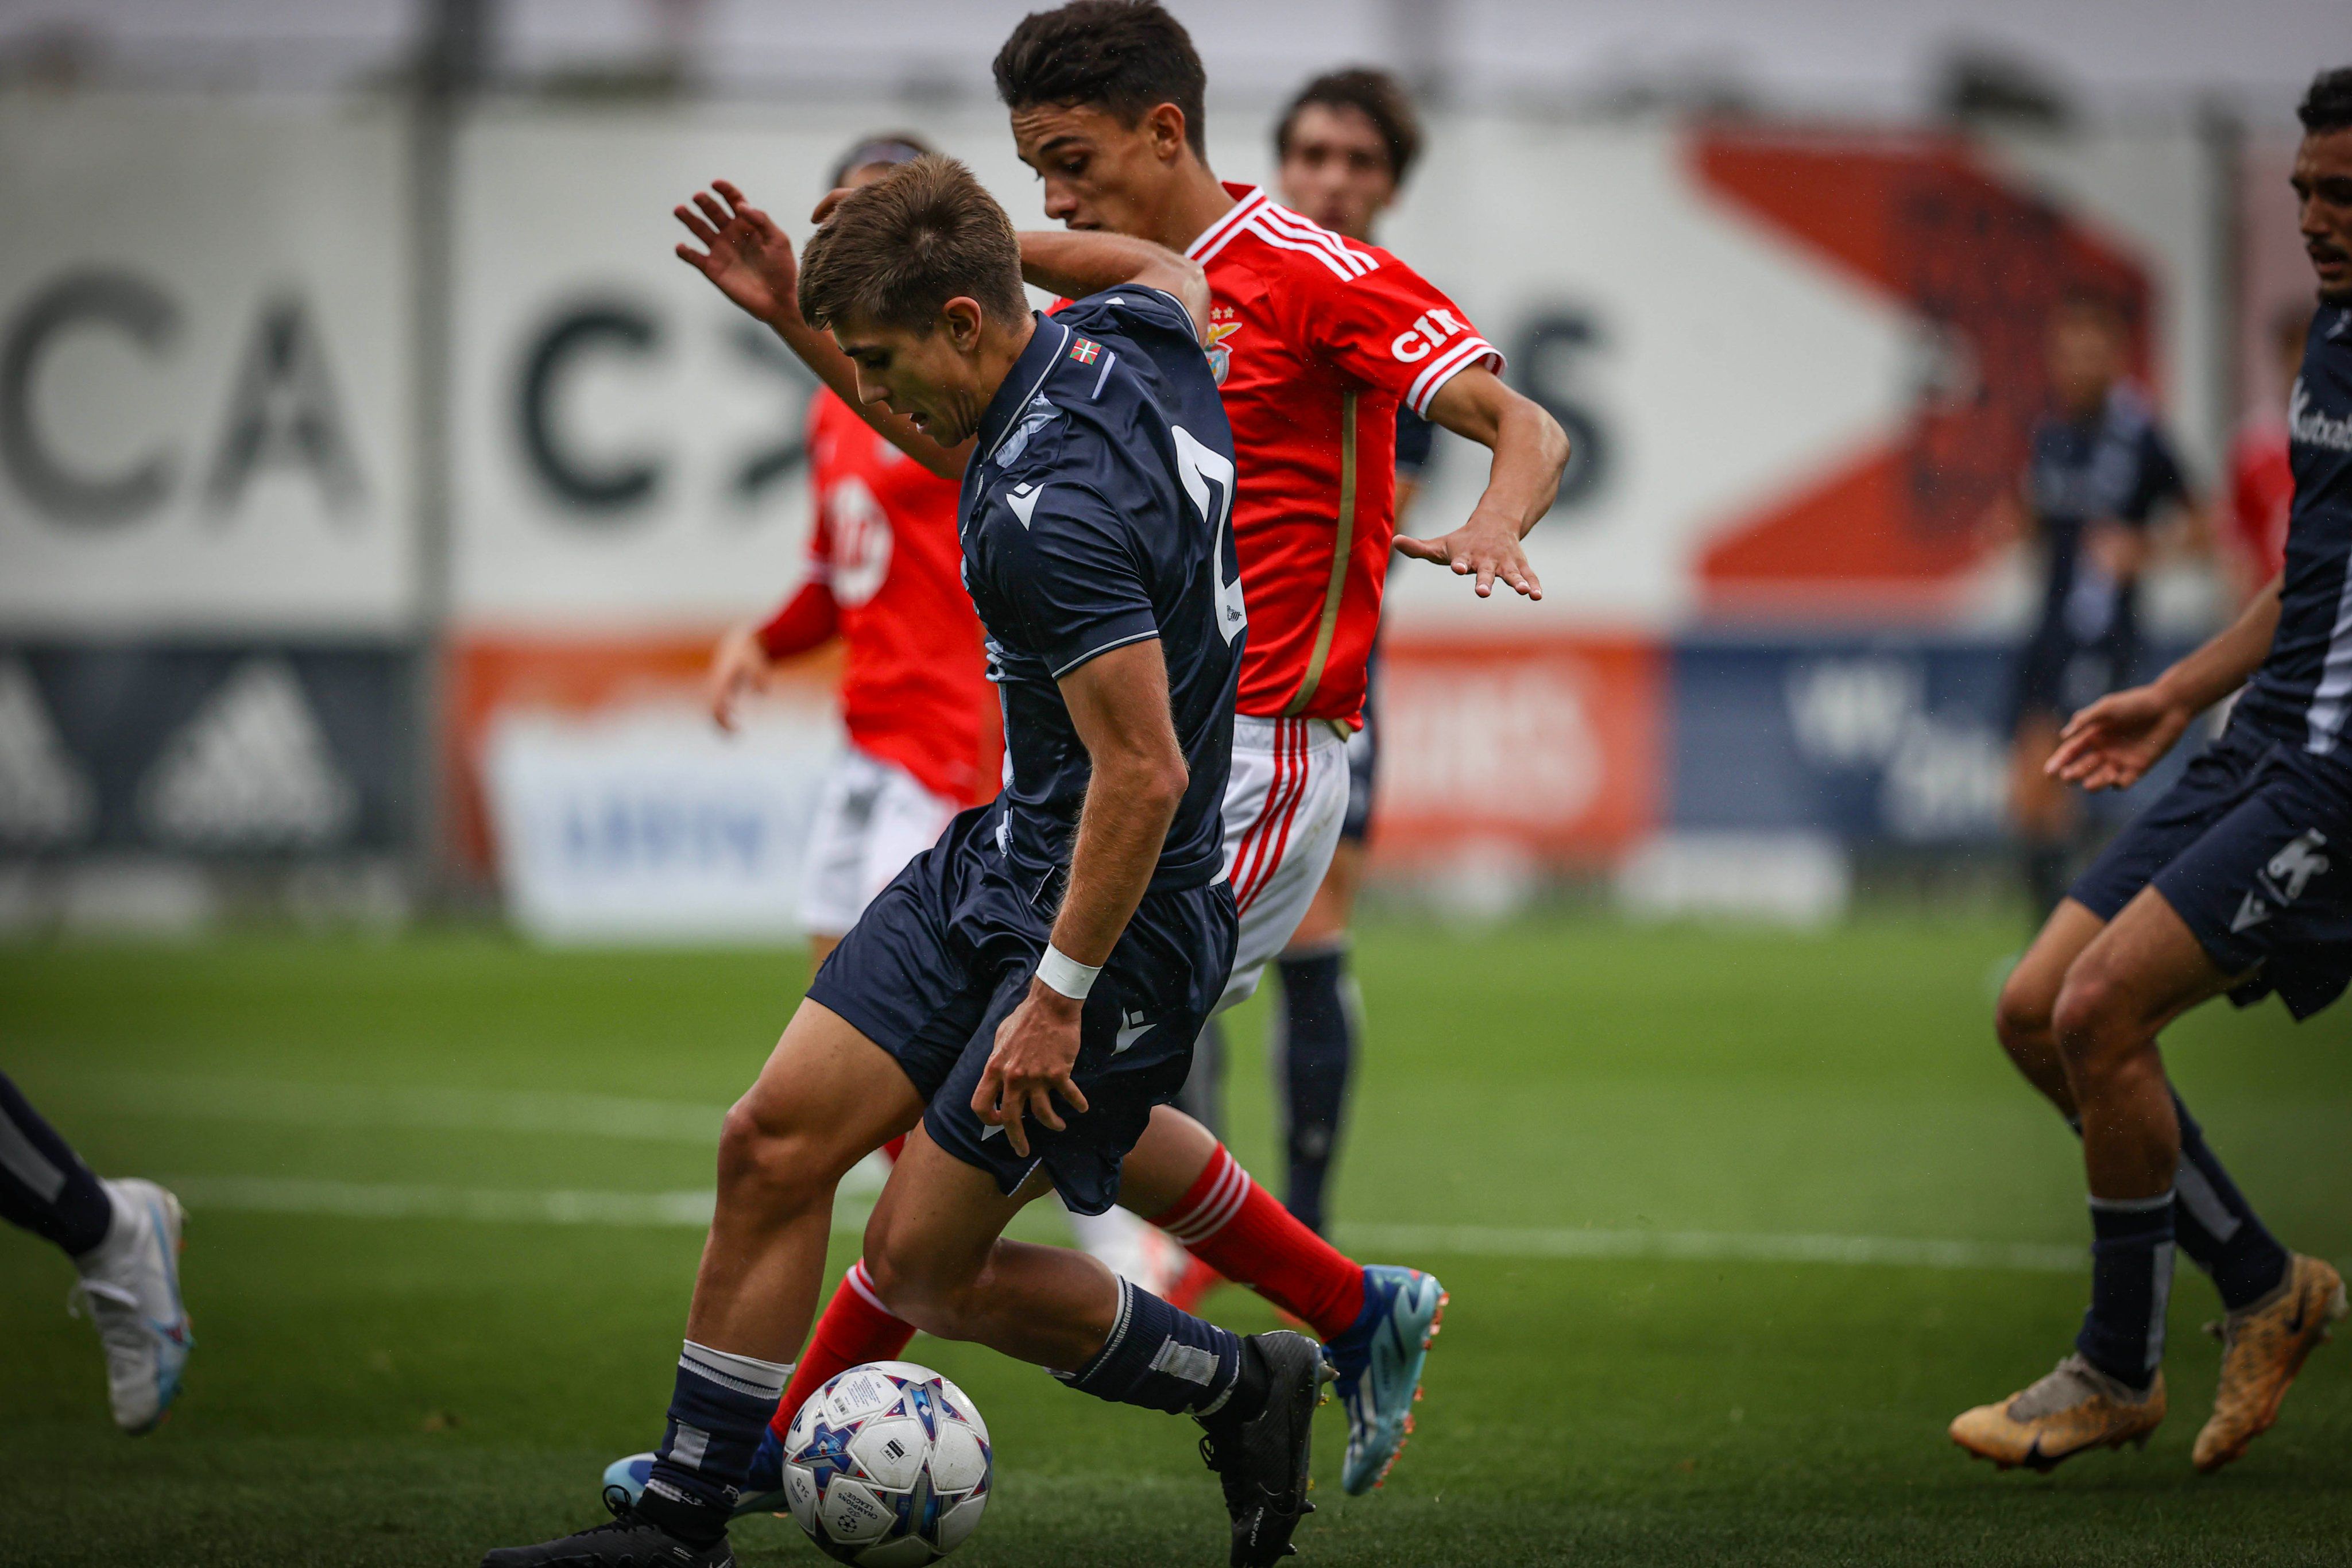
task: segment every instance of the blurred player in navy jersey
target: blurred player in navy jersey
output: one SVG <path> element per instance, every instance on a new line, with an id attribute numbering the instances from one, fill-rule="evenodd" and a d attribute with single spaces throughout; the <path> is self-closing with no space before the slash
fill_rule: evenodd
<path id="1" fill-rule="evenodd" d="M 4 1074 L 0 1076 L 0 1217 L 60 1248 L 81 1275 L 77 1290 L 96 1324 L 106 1354 L 110 1406 L 117 1425 L 132 1435 L 149 1432 L 163 1419 L 178 1392 L 193 1339 L 179 1289 L 178 1259 L 184 1218 L 176 1197 L 151 1181 L 98 1178 Z"/>
<path id="2" fill-rule="evenodd" d="M 2049 328 L 2048 364 L 2055 406 L 2033 431 L 2030 463 L 2019 492 L 1999 508 L 2003 524 L 2026 535 L 2042 555 L 2043 591 L 2037 623 L 2019 659 L 2012 702 L 2011 817 L 2023 846 L 2026 881 L 2037 920 L 2058 904 L 2081 834 L 2081 812 L 2064 786 L 2043 770 L 2066 716 L 2133 680 L 2139 653 L 2138 580 L 2151 556 L 2153 525 L 2196 507 L 2169 441 L 2143 391 L 2125 380 L 2127 325 L 2116 302 L 2093 293 L 2077 291 L 2061 301 Z"/>
<path id="3" fill-rule="evenodd" d="M 1287 1169 L 1286 1207 L 1307 1227 L 1322 1232 L 1328 1221 L 1327 1190 L 1338 1153 L 1352 1067 L 1362 1033 L 1360 993 L 1348 968 L 1350 922 L 1363 872 L 1376 779 L 1379 661 L 1376 643 L 1367 666 L 1361 727 L 1348 738 L 1349 797 L 1339 841 L 1323 881 L 1276 966 L 1284 988 L 1283 1007 L 1275 1014 Z M 1298 214 L 1349 239 L 1372 244 L 1379 219 L 1395 201 L 1422 149 L 1422 127 L 1403 85 L 1385 71 L 1360 67 L 1318 76 L 1297 92 L 1277 124 L 1275 138 L 1281 197 Z M 1432 456 L 1436 427 L 1407 404 L 1399 403 L 1395 430 L 1396 516 L 1402 525 Z"/>
<path id="4" fill-rule="evenodd" d="M 2158 1031 L 2190 1009 L 2225 993 L 2242 1007 L 2274 992 L 2299 1020 L 2334 1003 L 2352 978 L 2352 67 L 2317 77 L 2299 109 L 2305 131 L 2292 176 L 2320 298 L 2287 412 L 2294 492 L 2284 567 L 2231 627 L 2149 684 L 2104 696 L 2070 718 L 2048 766 L 2053 777 L 2092 789 L 2129 787 L 2173 747 L 2200 713 L 2238 691 L 2226 730 L 2114 841 L 2058 906 L 2003 988 L 1997 1030 L 2014 1062 L 2075 1126 L 2083 1144 L 2095 1242 L 2091 1301 L 2073 1352 L 2030 1388 L 1954 1419 L 1953 1441 L 1996 1464 L 2045 1469 L 2084 1449 L 2143 1441 L 2167 1413 L 2161 1360 L 2176 1247 L 2210 1274 L 2224 1301 L 2222 1368 L 2213 1411 L 2194 1441 L 2193 1464 L 2208 1473 L 2231 1462 L 2272 1423 L 2306 1357 L 2347 1311 L 2344 1281 L 2326 1261 L 2289 1252 L 2268 1232 L 2169 1085 L 2158 1046 Z"/>

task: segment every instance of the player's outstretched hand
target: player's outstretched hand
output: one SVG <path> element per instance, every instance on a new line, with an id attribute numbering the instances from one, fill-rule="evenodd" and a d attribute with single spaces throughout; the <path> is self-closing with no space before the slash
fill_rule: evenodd
<path id="1" fill-rule="evenodd" d="M 736 705 L 744 693 L 764 691 L 773 664 L 761 643 L 756 624 L 747 623 L 730 631 L 716 647 L 707 682 L 707 696 L 714 720 L 721 730 L 732 733 L 736 728 Z"/>
<path id="2" fill-rule="evenodd" d="M 691 204 L 676 206 L 673 213 L 704 249 L 680 242 L 675 253 L 708 277 L 728 298 L 754 318 L 768 323 L 797 319 L 798 264 L 790 239 L 763 211 L 749 204 L 739 189 L 727 181 L 715 180 L 710 192 L 697 193 Z"/>
<path id="3" fill-rule="evenodd" d="M 1030 1154 L 1024 1118 L 1030 1115 L 1057 1132 L 1066 1126 L 1054 1103 L 1056 1094 L 1079 1113 L 1088 1110 L 1087 1101 L 1071 1076 L 1079 1051 L 1081 1004 L 1033 979 L 1028 995 L 997 1030 L 991 1054 L 971 1103 L 973 1112 L 986 1124 L 1002 1126 L 1015 1153 L 1025 1158 Z"/>
<path id="4" fill-rule="evenodd" d="M 1479 510 L 1458 530 L 1427 539 L 1398 535 L 1393 547 L 1401 555 L 1449 567 L 1456 575 L 1475 577 L 1475 591 L 1481 598 L 1490 596 L 1498 579 L 1529 600 L 1541 600 L 1540 583 L 1529 566 L 1517 530 L 1507 519 Z"/>
<path id="5" fill-rule="evenodd" d="M 2194 715 L 2150 684 L 2112 694 L 2076 712 L 2062 730 L 2060 742 L 2045 763 L 2045 773 L 2092 791 L 2127 788 L 2140 779 L 2179 739 Z"/>

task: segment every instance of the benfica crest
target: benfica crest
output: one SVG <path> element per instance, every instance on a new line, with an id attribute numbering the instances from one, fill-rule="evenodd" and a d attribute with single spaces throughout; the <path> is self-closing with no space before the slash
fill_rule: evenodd
<path id="1" fill-rule="evenodd" d="M 1232 350 L 1225 341 L 1240 329 L 1242 323 L 1237 320 L 1213 323 L 1209 328 L 1208 340 L 1204 347 L 1214 382 L 1221 387 L 1226 381 L 1230 367 Z"/>

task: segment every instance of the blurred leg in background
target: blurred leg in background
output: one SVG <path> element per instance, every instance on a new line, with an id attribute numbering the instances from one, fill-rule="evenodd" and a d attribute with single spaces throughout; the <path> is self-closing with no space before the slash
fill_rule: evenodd
<path id="1" fill-rule="evenodd" d="M 110 1404 L 117 1425 L 134 1435 L 151 1430 L 163 1420 L 177 1393 L 192 1338 L 180 1295 L 177 1267 L 183 1219 L 177 1198 L 152 1182 L 134 1179 L 106 1181 L 96 1176 L 5 1075 L 0 1075 L 0 1216 L 55 1244 L 71 1259 L 82 1277 L 78 1291 L 98 1328 L 107 1355 Z"/>

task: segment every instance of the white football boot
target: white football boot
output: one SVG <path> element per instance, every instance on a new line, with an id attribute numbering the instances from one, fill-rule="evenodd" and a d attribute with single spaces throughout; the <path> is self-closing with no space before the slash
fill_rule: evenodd
<path id="1" fill-rule="evenodd" d="M 134 1436 L 151 1431 L 163 1421 L 179 1390 L 184 1366 L 194 1344 L 189 1318 L 181 1300 L 178 1267 L 184 1224 L 182 1206 L 173 1195 L 152 1182 L 134 1178 L 101 1181 L 113 1205 L 113 1217 L 105 1240 L 75 1261 L 82 1273 L 68 1306 L 87 1305 L 107 1355 L 110 1398 L 115 1423 Z"/>

